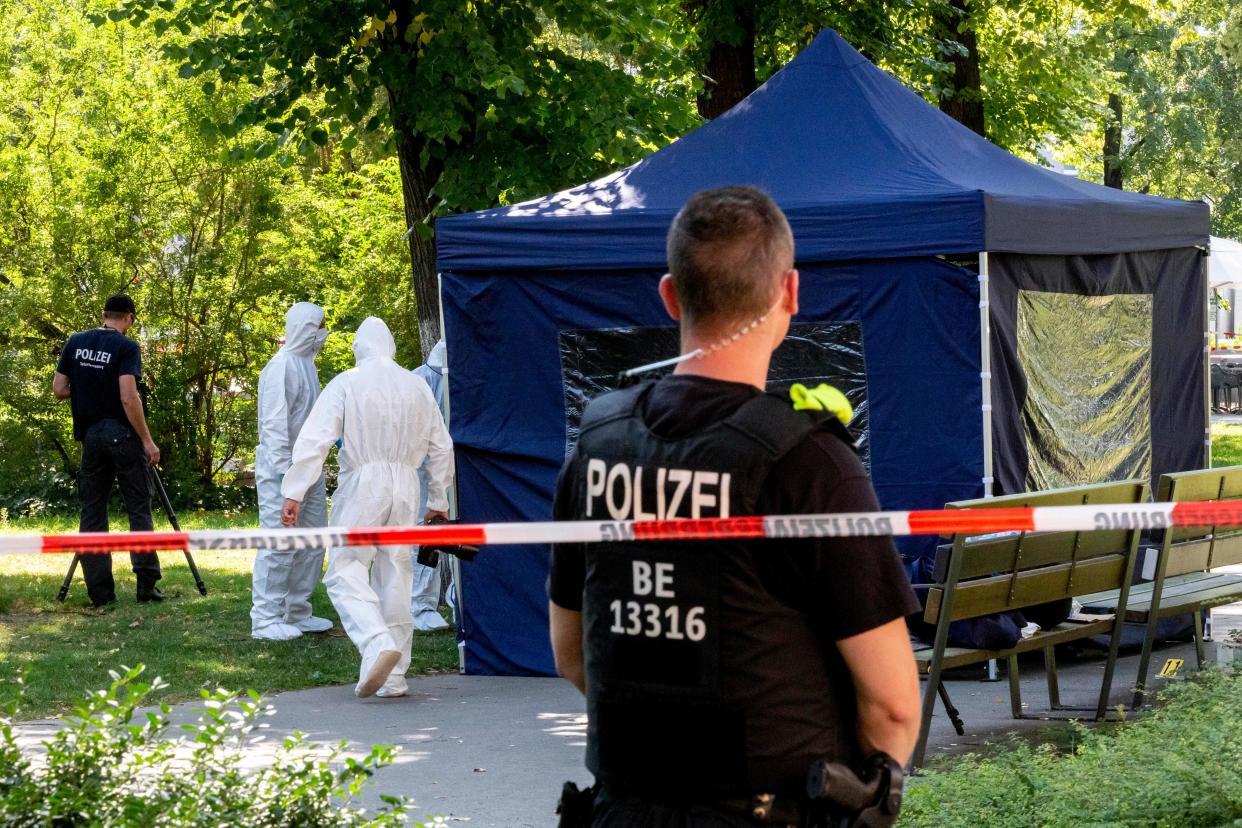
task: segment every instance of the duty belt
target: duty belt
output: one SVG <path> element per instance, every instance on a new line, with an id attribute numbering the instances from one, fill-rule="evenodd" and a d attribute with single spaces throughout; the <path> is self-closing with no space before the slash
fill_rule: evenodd
<path id="1" fill-rule="evenodd" d="M 731 799 L 714 802 L 711 806 L 725 811 L 746 816 L 753 824 L 785 826 L 789 828 L 801 828 L 805 812 L 804 804 L 795 798 L 764 793 L 752 795 L 749 799 Z"/>
<path id="2" fill-rule="evenodd" d="M 756 825 L 783 826 L 787 828 L 802 828 L 806 814 L 806 802 L 788 794 L 778 795 L 767 793 L 755 794 L 747 798 L 738 797 L 718 800 L 656 796 L 610 786 L 601 786 L 600 795 L 604 801 L 632 799 L 652 802 L 675 808 L 699 805 L 744 817 Z"/>

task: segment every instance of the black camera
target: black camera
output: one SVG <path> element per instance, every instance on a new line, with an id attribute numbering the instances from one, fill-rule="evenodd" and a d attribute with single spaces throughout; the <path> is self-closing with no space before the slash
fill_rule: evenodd
<path id="1" fill-rule="evenodd" d="M 453 555 L 464 561 L 471 561 L 476 557 L 479 551 L 478 547 L 470 545 L 461 545 L 440 544 L 436 545 L 420 545 L 417 554 L 417 563 L 427 567 L 438 567 L 440 554 Z M 429 526 L 448 525 L 455 522 L 438 515 L 424 524 Z"/>

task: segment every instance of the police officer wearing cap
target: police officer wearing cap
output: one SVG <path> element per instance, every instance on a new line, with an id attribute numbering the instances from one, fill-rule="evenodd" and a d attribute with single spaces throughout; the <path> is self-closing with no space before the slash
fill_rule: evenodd
<path id="1" fill-rule="evenodd" d="M 551 638 L 558 671 L 586 694 L 588 711 L 587 763 L 600 788 L 590 823 L 595 826 L 716 826 L 841 824 L 807 800 L 807 770 L 818 759 L 856 765 L 880 752 L 906 764 L 915 743 L 919 717 L 919 683 L 903 617 L 919 608 L 890 539 L 883 538 L 560 544 L 554 550 L 549 582 Z M 558 480 L 554 509 L 557 519 L 658 519 L 870 511 L 879 508 L 869 478 L 835 415 L 764 392 L 771 354 L 782 341 L 799 304 L 792 235 L 783 213 L 763 192 L 749 187 L 727 187 L 698 193 L 680 210 L 667 236 L 669 272 L 659 284 L 660 297 L 680 328 L 683 359 L 670 377 L 597 397 L 586 409 L 576 448 Z"/>
<path id="2" fill-rule="evenodd" d="M 59 400 L 70 400 L 75 438 L 83 444 L 79 474 L 80 528 L 82 532 L 108 531 L 108 505 L 114 480 L 118 482 L 127 511 L 130 531 L 150 531 L 153 527 L 150 491 L 146 466 L 158 463 L 161 452 L 150 436 L 137 386 L 142 374 L 139 344 L 125 335 L 136 319 L 136 307 L 131 297 L 120 293 L 105 300 L 101 327 L 73 334 L 62 350 L 53 381 L 53 395 Z M 97 608 L 116 601 L 111 554 L 83 554 L 80 559 L 89 597 Z M 152 553 L 130 553 L 139 602 L 161 601 L 164 597 L 156 585 L 161 576 L 158 557 Z"/>

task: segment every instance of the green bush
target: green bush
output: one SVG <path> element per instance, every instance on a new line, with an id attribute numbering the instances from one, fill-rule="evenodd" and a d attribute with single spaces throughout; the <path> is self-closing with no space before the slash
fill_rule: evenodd
<path id="1" fill-rule="evenodd" d="M 217 826 L 253 826 L 257 828 L 369 828 L 404 825 L 408 799 L 383 797 L 384 807 L 369 813 L 348 804 L 377 769 L 391 763 L 395 749 L 375 746 L 361 761 L 345 755 L 345 744 L 315 756 L 299 734 L 287 739 L 276 749 L 276 755 L 256 768 L 242 768 L 247 749 L 259 736 L 260 720 L 272 711 L 256 694 L 238 695 L 222 690 L 202 693 L 204 710 L 196 724 L 182 726 L 187 735 L 172 737 L 168 705 L 140 711 L 160 682 L 139 683 L 140 667 L 113 676 L 111 687 L 91 694 L 53 737 L 43 743 L 43 756 L 29 757 L 18 747 L 14 725 L 20 699 L 9 704 L 0 720 L 0 824 L 12 828 L 98 826 L 179 828 Z"/>
<path id="2" fill-rule="evenodd" d="M 1034 748 L 1017 742 L 988 757 L 966 756 L 940 771 L 928 773 L 910 781 L 900 826 L 989 827 L 1043 826 L 1165 826 L 1181 828 L 1242 825 L 1242 674 L 1226 675 L 1207 670 L 1193 680 L 1167 690 L 1160 705 L 1137 720 L 1111 730 L 1095 731 L 1080 727 L 1076 749 L 1064 755 L 1049 746 Z"/>

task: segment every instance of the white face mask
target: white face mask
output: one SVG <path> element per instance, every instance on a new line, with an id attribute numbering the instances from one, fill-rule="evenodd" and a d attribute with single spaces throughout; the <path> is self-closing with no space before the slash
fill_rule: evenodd
<path id="1" fill-rule="evenodd" d="M 319 353 L 322 349 L 329 333 L 324 327 L 316 331 L 314 342 L 315 342 L 315 354 Z"/>

